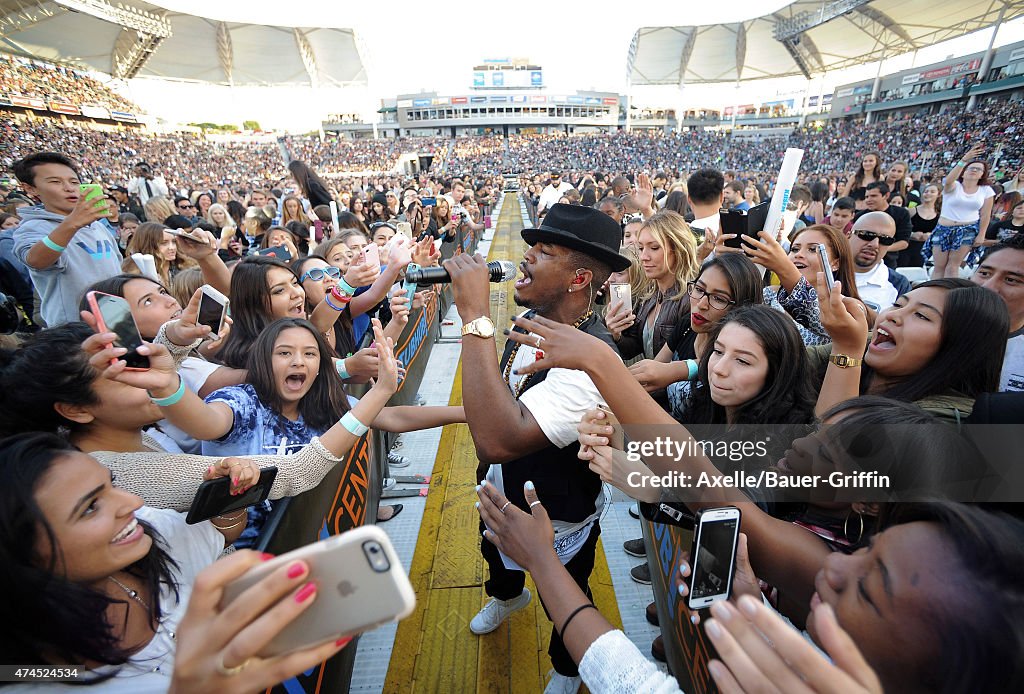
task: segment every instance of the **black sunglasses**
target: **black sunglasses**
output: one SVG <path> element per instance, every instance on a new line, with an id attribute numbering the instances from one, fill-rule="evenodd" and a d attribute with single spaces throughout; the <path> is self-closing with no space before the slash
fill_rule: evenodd
<path id="1" fill-rule="evenodd" d="M 874 239 L 878 239 L 880 245 L 885 246 L 891 246 L 895 241 L 895 237 L 882 235 L 869 231 L 853 230 L 853 233 L 862 240 L 869 242 Z"/>

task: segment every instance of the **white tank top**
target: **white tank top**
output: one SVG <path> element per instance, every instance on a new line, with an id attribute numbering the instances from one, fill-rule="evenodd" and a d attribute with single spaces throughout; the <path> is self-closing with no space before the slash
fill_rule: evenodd
<path id="1" fill-rule="evenodd" d="M 980 211 L 989 197 L 994 197 L 995 193 L 990 186 L 981 186 L 972 194 L 967 194 L 960 181 L 956 181 L 954 193 L 943 195 L 941 206 L 941 216 L 950 220 L 963 223 L 970 223 L 980 220 Z"/>

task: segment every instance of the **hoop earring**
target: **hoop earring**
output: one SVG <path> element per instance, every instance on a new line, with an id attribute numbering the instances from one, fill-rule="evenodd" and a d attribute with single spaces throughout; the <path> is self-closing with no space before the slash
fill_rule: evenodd
<path id="1" fill-rule="evenodd" d="M 844 521 L 843 531 L 845 538 L 853 544 L 857 544 L 862 539 L 864 531 L 864 525 L 863 514 L 862 514 L 851 509 Z M 853 513 L 856 513 L 859 525 L 859 530 L 856 538 L 851 538 L 848 530 L 848 526 L 850 518 Z"/>

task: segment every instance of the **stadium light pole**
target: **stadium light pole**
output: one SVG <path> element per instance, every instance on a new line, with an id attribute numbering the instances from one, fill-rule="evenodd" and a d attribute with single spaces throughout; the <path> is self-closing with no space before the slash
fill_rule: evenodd
<path id="1" fill-rule="evenodd" d="M 1006 5 L 1004 4 L 992 29 L 992 33 L 978 73 L 979 81 L 984 79 L 989 69 L 994 53 L 993 49 L 995 40 L 1001 26 L 1006 10 Z M 977 98 L 977 94 L 971 94 L 966 105 L 966 110 L 969 111 L 973 110 L 976 104 Z"/>

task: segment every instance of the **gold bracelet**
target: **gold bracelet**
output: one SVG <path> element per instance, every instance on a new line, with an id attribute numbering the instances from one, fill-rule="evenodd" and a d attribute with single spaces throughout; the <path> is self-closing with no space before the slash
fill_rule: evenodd
<path id="1" fill-rule="evenodd" d="M 242 513 L 233 517 L 216 516 L 215 518 L 219 518 L 228 521 L 237 521 L 229 525 L 223 526 L 215 524 L 213 518 L 210 519 L 211 525 L 220 530 L 225 530 L 234 528 L 240 525 L 247 520 L 247 511 L 243 509 Z"/>

